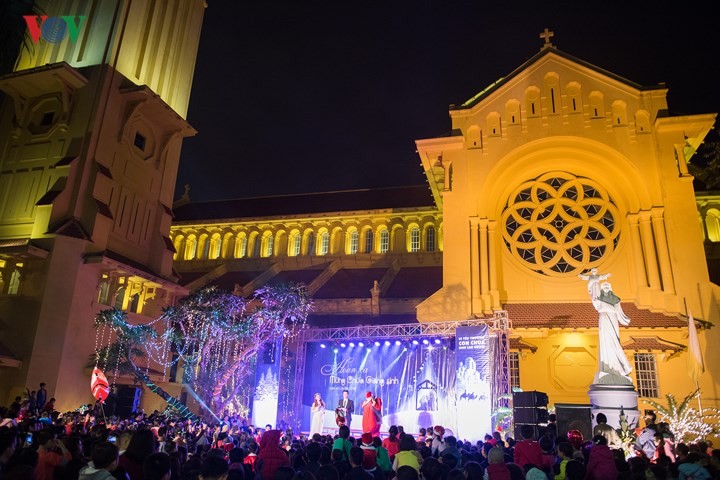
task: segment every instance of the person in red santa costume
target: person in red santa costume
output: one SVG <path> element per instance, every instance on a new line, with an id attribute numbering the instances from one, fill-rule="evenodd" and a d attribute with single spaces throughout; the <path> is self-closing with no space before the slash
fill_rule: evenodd
<path id="1" fill-rule="evenodd" d="M 367 391 L 365 399 L 362 404 L 362 409 L 363 413 L 362 424 L 363 433 L 369 433 L 375 436 L 379 435 L 381 423 L 382 423 L 382 415 L 381 411 L 382 407 L 382 402 L 380 398 L 374 396 L 371 391 Z"/>

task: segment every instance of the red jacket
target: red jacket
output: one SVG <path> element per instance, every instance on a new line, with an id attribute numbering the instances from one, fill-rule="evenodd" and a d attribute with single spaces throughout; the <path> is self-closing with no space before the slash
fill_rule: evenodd
<path id="1" fill-rule="evenodd" d="M 538 442 L 529 440 L 523 440 L 516 443 L 514 449 L 514 458 L 513 462 L 522 468 L 527 464 L 531 464 L 541 469 L 543 465 L 543 457 L 542 450 Z"/>
<path id="2" fill-rule="evenodd" d="M 614 459 L 613 453 L 607 445 L 595 445 L 591 448 L 587 466 L 585 480 L 603 480 L 616 478 L 618 474 Z"/>
<path id="3" fill-rule="evenodd" d="M 284 466 L 290 466 L 289 458 L 286 452 L 279 447 L 279 443 L 281 436 L 281 430 L 268 430 L 261 436 L 260 449 L 258 455 L 257 462 L 261 461 L 260 473 L 263 480 L 272 480 L 279 467 Z M 256 463 L 256 467 L 259 467 L 258 463 Z"/>
<path id="4" fill-rule="evenodd" d="M 511 473 L 507 465 L 503 463 L 497 464 L 489 464 L 487 468 L 488 480 L 511 480 Z"/>

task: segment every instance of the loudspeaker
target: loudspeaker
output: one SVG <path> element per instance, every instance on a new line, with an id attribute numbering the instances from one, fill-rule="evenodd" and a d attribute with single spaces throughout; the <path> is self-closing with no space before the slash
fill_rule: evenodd
<path id="1" fill-rule="evenodd" d="M 122 417 L 128 416 L 139 411 L 141 395 L 142 395 L 142 390 L 137 387 L 123 387 L 118 389 L 116 408 L 116 414 Z"/>
<path id="2" fill-rule="evenodd" d="M 533 429 L 533 437 L 536 441 L 547 432 L 547 427 L 540 425 L 532 424 L 528 425 Z M 514 438 L 517 442 L 524 438 L 521 431 L 525 424 L 514 424 Z"/>
<path id="3" fill-rule="evenodd" d="M 513 422 L 517 424 L 533 424 L 548 423 L 548 413 L 547 409 L 538 407 L 526 408 L 519 407 L 521 408 L 513 408 Z"/>
<path id="4" fill-rule="evenodd" d="M 523 392 L 513 392 L 513 407 L 516 408 L 521 407 L 525 408 L 530 407 L 547 407 L 548 403 L 548 397 L 546 393 L 537 391 L 527 391 Z"/>
<path id="5" fill-rule="evenodd" d="M 582 434 L 584 440 L 591 440 L 593 431 L 592 426 L 592 422 L 591 405 L 587 404 L 556 404 L 555 405 L 556 410 L 558 437 L 565 439 L 569 430 L 579 430 Z"/>

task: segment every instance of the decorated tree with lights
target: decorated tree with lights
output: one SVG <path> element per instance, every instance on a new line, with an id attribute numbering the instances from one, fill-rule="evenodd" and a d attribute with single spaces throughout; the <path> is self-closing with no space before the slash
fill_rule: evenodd
<path id="1" fill-rule="evenodd" d="M 125 311 L 113 308 L 101 311 L 96 315 L 94 326 L 97 332 L 95 353 L 90 357 L 89 366 L 96 366 L 113 374 L 113 382 L 120 376 L 129 376 L 137 383 L 144 384 L 149 390 L 163 398 L 181 416 L 190 418 L 195 416 L 181 402 L 152 381 L 149 375 L 149 365 L 146 353 L 148 345 L 156 344 L 159 338 L 157 331 L 151 325 L 131 325 L 127 320 L 127 315 Z M 104 342 L 106 334 L 109 330 L 108 343 L 104 345 L 97 345 Z"/>
<path id="2" fill-rule="evenodd" d="M 658 411 L 659 422 L 667 422 L 671 431 L 678 442 L 693 443 L 705 438 L 710 435 L 716 433 L 717 427 L 714 425 L 720 417 L 720 411 L 715 408 L 707 408 L 702 409 L 702 413 L 691 406 L 691 401 L 698 398 L 700 394 L 700 389 L 686 396 L 682 402 L 678 402 L 674 395 L 670 393 L 666 394 L 667 406 L 654 401 L 647 402 Z"/>
<path id="3" fill-rule="evenodd" d="M 254 365 L 254 358 L 260 348 L 267 342 L 293 335 L 299 327 L 303 325 L 312 308 L 312 304 L 305 285 L 291 283 L 263 287 L 257 290 L 252 297 L 246 299 L 213 287 L 201 290 L 183 300 L 177 306 L 166 309 L 164 319 L 169 322 L 168 339 L 174 344 L 175 350 L 185 363 L 184 382 L 193 385 L 200 398 L 216 412 L 221 412 L 232 402 L 237 402 L 238 394 Z"/>
<path id="4" fill-rule="evenodd" d="M 248 384 L 258 350 L 267 342 L 290 336 L 303 325 L 313 306 L 304 285 L 292 283 L 262 287 L 247 299 L 214 287 L 201 289 L 179 302 L 177 306 L 167 307 L 159 318 L 146 325 L 134 326 L 128 324 L 124 312 L 113 309 L 102 311 L 96 319 L 96 328 L 110 326 L 116 338 L 106 346 L 97 348 L 95 358 L 121 373 L 127 373 L 149 386 L 149 378 L 137 363 L 137 359 L 147 357 L 146 368 L 152 363 L 165 370 L 181 360 L 184 364 L 183 383 L 190 387 L 206 406 L 218 413 L 229 407 L 244 414 L 248 408 L 239 401 L 241 389 L 253 386 Z M 170 402 L 174 399 L 166 393 L 155 391 Z M 155 329 L 156 325 L 163 328 L 161 334 Z"/>

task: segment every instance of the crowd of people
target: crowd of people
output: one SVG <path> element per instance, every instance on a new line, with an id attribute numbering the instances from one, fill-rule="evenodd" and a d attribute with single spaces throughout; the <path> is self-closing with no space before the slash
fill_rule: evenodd
<path id="1" fill-rule="evenodd" d="M 139 414 L 125 418 L 105 417 L 98 408 L 61 414 L 30 406 L 27 401 L 0 410 L 0 480 L 419 480 L 510 480 L 715 479 L 720 478 L 720 453 L 705 442 L 690 444 L 676 443 L 666 428 L 662 431 L 649 419 L 638 437 L 637 452 L 627 460 L 623 449 L 614 448 L 612 434 L 600 427 L 588 442 L 574 436 L 554 438 L 546 433 L 536 440 L 534 427 L 524 426 L 517 441 L 496 432 L 475 443 L 459 440 L 441 426 L 421 430 L 417 436 L 406 432 L 400 425 L 392 425 L 383 437 L 368 432 L 355 439 L 345 424 L 333 435 L 314 434 L 307 436 L 271 427 L 257 428 L 236 416 L 228 416 L 212 422 L 177 418 L 167 413 Z M 647 441 L 651 437 L 654 450 Z"/>

